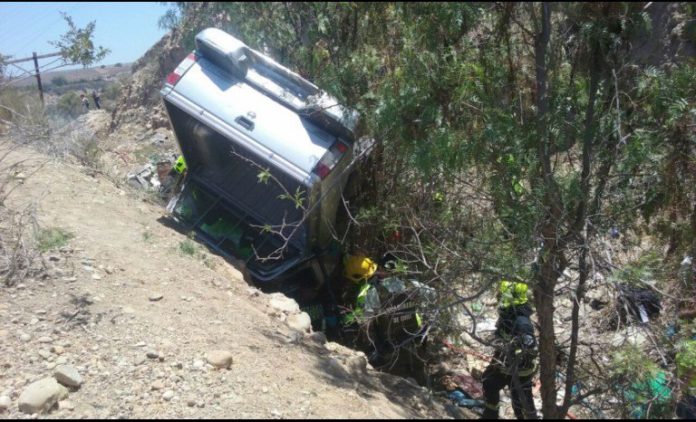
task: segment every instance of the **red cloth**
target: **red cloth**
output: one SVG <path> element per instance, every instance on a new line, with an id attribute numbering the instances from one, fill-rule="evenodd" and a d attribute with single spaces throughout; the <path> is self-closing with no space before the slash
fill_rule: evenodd
<path id="1" fill-rule="evenodd" d="M 452 380 L 456 383 L 459 388 L 468 393 L 471 397 L 475 399 L 479 399 L 483 397 L 483 392 L 482 383 L 478 381 L 468 374 L 461 374 L 452 376 Z"/>

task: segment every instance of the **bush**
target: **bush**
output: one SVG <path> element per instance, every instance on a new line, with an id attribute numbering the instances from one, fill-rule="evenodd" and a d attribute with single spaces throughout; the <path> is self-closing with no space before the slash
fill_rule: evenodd
<path id="1" fill-rule="evenodd" d="M 44 109 L 35 90 L 22 90 L 16 89 L 10 89 L 0 90 L 0 118 L 2 121 L 0 125 L 0 132 L 4 126 L 12 139 L 20 143 L 37 142 L 45 141 L 49 138 L 50 130 L 47 117 Z"/>
<path id="2" fill-rule="evenodd" d="M 43 229 L 40 229 L 36 234 L 37 247 L 42 253 L 53 249 L 57 249 L 66 245 L 68 241 L 74 236 L 70 233 L 60 228 L 47 228 Z"/>
<path id="3" fill-rule="evenodd" d="M 186 239 L 180 243 L 180 251 L 184 254 L 190 256 L 194 256 L 196 253 L 196 246 L 194 242 L 189 239 Z"/>
<path id="4" fill-rule="evenodd" d="M 56 109 L 59 114 L 65 117 L 76 117 L 81 114 L 82 108 L 81 101 L 79 96 L 76 92 L 72 91 L 61 96 L 58 101 L 56 105 Z"/>
<path id="5" fill-rule="evenodd" d="M 58 76 L 51 79 L 51 82 L 53 85 L 60 86 L 66 85 L 68 82 L 66 78 L 62 76 Z"/>

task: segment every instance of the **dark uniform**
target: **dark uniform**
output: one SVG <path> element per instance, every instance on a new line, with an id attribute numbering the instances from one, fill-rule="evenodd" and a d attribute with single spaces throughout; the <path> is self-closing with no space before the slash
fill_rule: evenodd
<path id="1" fill-rule="evenodd" d="M 533 378 L 536 367 L 537 344 L 532 323 L 529 317 L 532 312 L 530 307 L 526 304 L 501 309 L 496 332 L 496 341 L 498 346 L 493 359 L 482 375 L 485 403 L 485 408 L 482 419 L 497 419 L 500 403 L 500 390 L 507 386 L 510 391 L 514 413 L 518 419 L 538 419 L 532 394 Z"/>

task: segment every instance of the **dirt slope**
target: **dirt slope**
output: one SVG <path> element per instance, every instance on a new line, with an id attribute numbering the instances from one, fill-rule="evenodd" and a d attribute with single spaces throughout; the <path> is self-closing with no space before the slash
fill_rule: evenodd
<path id="1" fill-rule="evenodd" d="M 15 209 L 34 203 L 41 227 L 59 227 L 75 235 L 64 248 L 43 254 L 49 269 L 47 277 L 8 288 L 2 287 L 0 303 L 0 394 L 10 397 L 11 405 L 0 418 L 23 418 L 31 416 L 18 412 L 17 399 L 29 383 L 51 375 L 57 362 L 75 365 L 84 379 L 82 386 L 47 416 L 63 418 L 99 417 L 156 418 L 403 418 L 448 417 L 440 402 L 430 402 L 424 390 L 398 378 L 369 370 L 363 374 L 360 368 L 362 357 L 337 345 L 318 342 L 294 332 L 283 322 L 286 314 L 269 307 L 269 297 L 250 288 L 236 268 L 200 248 L 192 257 L 178 247 L 187 238 L 161 223 L 162 208 L 143 201 L 126 187 L 120 188 L 98 174 L 92 175 L 84 168 L 60 163 L 25 149 L 11 154 L 11 160 L 28 159 L 23 165 L 28 174 L 42 162 L 43 166 L 13 193 L 8 204 Z M 218 370 L 205 363 L 206 352 L 225 349 L 235 357 L 230 370 Z M 160 357 L 148 358 L 147 352 L 154 352 Z"/>

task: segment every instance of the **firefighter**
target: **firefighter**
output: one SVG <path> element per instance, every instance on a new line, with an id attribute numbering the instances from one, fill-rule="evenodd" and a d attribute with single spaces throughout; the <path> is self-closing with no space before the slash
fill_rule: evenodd
<path id="1" fill-rule="evenodd" d="M 528 288 L 525 283 L 513 282 L 504 280 L 500 282 L 497 294 L 499 318 L 496 327 L 494 343 L 496 347 L 493 359 L 482 375 L 485 404 L 483 419 L 497 419 L 500 405 L 500 390 L 507 386 L 510 392 L 514 413 L 518 419 L 538 419 L 532 394 L 533 378 L 536 368 L 537 345 L 533 325 L 530 318 L 533 311 L 528 303 Z"/>
<path id="2" fill-rule="evenodd" d="M 354 297 L 355 304 L 352 310 L 343 316 L 343 335 L 358 348 L 367 350 L 371 362 L 375 367 L 388 366 L 394 371 L 398 372 L 402 366 L 404 371 L 418 379 L 424 377 L 425 366 L 420 356 L 423 352 L 418 349 L 425 349 L 424 325 L 414 302 L 414 290 L 406 287 L 406 282 L 383 271 L 378 271 L 378 265 L 370 259 L 363 256 L 347 256 L 344 262 L 344 276 L 349 282 L 343 296 L 344 303 L 350 303 Z"/>

